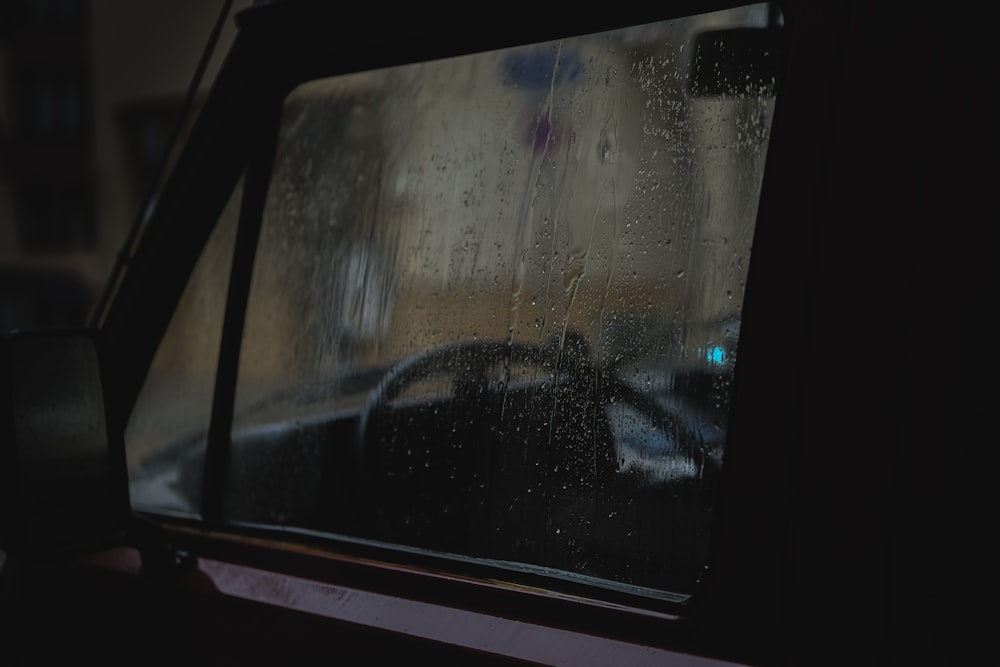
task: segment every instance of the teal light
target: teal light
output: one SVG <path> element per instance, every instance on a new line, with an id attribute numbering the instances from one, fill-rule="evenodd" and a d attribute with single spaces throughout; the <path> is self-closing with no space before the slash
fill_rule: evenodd
<path id="1" fill-rule="evenodd" d="M 724 364 L 727 356 L 725 350 L 719 346 L 713 346 L 708 348 L 706 356 L 708 361 L 713 364 L 720 365 Z"/>

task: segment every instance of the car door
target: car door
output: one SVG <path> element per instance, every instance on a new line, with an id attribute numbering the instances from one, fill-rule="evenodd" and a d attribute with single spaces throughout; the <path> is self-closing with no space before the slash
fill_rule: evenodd
<path id="1" fill-rule="evenodd" d="M 309 659 L 319 651 L 350 659 L 426 659 L 447 664 L 879 664 L 911 655 L 909 628 L 943 635 L 979 624 L 933 624 L 899 602 L 913 599 L 915 555 L 909 514 L 887 490 L 899 450 L 890 426 L 914 405 L 902 364 L 880 389 L 863 374 L 880 337 L 857 335 L 895 322 L 882 297 L 901 279 L 891 249 L 899 226 L 863 207 L 862 191 L 886 214 L 910 173 L 887 148 L 882 154 L 898 182 L 852 152 L 878 138 L 906 148 L 905 133 L 870 127 L 851 105 L 858 93 L 883 102 L 881 40 L 905 37 L 836 2 L 740 6 L 695 3 L 619 15 L 484 13 L 492 32 L 436 16 L 379 16 L 345 24 L 336 9 L 304 3 L 265 3 L 240 15 L 241 33 L 101 321 L 101 356 L 110 440 L 123 446 L 131 513 L 114 548 L 63 559 L 18 560 L 28 594 L 17 613 L 32 638 L 58 632 L 89 654 L 117 660 L 234 662 Z M 778 67 L 746 70 L 720 59 L 738 44 L 744 58 L 777 33 Z M 918 427 L 906 420 L 911 472 L 930 460 Z M 24 637 L 18 648 L 30 660 L 62 649 Z M 870 406 L 886 390 L 904 392 L 872 422 Z M 972 604 L 982 599 L 965 589 L 938 598 Z M 699 38 L 716 60 L 696 61 Z"/>

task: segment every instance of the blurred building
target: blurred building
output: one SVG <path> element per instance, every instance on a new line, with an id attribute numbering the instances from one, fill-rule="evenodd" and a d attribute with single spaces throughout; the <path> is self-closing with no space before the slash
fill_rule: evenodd
<path id="1" fill-rule="evenodd" d="M 85 325 L 163 158 L 188 89 L 222 11 L 228 10 L 213 58 L 204 73 L 202 92 L 209 86 L 234 32 L 233 14 L 249 2 L 185 0 L 0 0 L 0 330 Z"/>

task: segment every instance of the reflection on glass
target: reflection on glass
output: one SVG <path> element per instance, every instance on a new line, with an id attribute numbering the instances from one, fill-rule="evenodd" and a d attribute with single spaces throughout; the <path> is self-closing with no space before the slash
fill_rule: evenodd
<path id="1" fill-rule="evenodd" d="M 228 516 L 232 519 L 310 529 L 562 573 L 667 597 L 691 593 L 707 559 L 714 480 L 722 455 L 741 306 L 774 99 L 740 85 L 727 95 L 694 99 L 686 86 L 694 36 L 709 28 L 762 25 L 769 15 L 763 5 L 561 41 L 307 82 L 288 95 L 257 255 L 240 363 Z"/>

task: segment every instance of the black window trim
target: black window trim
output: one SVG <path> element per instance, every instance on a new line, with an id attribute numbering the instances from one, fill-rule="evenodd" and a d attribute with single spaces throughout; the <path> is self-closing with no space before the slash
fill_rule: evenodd
<path id="1" fill-rule="evenodd" d="M 245 317 L 264 207 L 269 187 L 281 111 L 280 101 L 270 105 L 270 113 L 263 114 L 262 129 L 272 135 L 264 134 L 251 153 L 247 169 L 233 254 L 224 315 L 206 450 L 200 508 L 202 518 L 209 527 L 222 523 L 227 487 L 227 469 L 231 447 L 231 434 Z"/>

